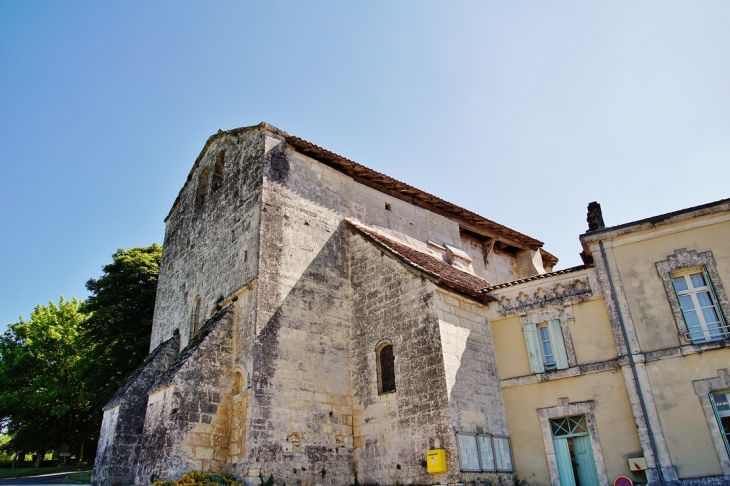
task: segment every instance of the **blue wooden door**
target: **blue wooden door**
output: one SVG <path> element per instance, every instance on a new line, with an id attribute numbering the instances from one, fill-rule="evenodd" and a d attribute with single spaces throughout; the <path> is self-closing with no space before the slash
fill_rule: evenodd
<path id="1" fill-rule="evenodd" d="M 558 469 L 560 478 L 561 486 L 576 486 L 568 440 L 567 438 L 554 438 L 553 441 Z"/>
<path id="2" fill-rule="evenodd" d="M 599 483 L 589 435 L 585 435 L 572 438 L 572 447 L 577 467 L 578 482 L 580 486 L 599 486 Z"/>

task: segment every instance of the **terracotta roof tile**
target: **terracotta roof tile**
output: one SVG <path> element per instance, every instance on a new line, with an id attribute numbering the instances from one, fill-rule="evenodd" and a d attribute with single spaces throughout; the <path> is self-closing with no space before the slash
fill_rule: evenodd
<path id="1" fill-rule="evenodd" d="M 491 291 L 500 289 L 516 285 L 523 283 L 532 281 L 551 277 L 561 275 L 578 271 L 588 268 L 588 265 L 581 265 L 572 267 L 557 271 L 513 281 L 495 285 L 488 287 L 485 291 L 491 292 Z"/>
<path id="2" fill-rule="evenodd" d="M 392 255 L 406 264 L 432 277 L 439 283 L 477 298 L 483 301 L 494 300 L 494 298 L 486 293 L 486 289 L 490 286 L 489 282 L 477 276 L 454 267 L 441 259 L 389 238 L 374 230 L 366 227 L 350 219 L 346 219 L 349 224 L 370 241 L 387 250 Z"/>

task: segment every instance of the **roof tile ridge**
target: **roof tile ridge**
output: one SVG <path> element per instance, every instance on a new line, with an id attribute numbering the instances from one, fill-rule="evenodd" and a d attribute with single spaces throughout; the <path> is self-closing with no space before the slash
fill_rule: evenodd
<path id="1" fill-rule="evenodd" d="M 492 291 L 532 281 L 575 272 L 587 269 L 592 266 L 583 264 L 576 266 L 543 274 L 533 276 L 493 285 L 487 288 L 486 291 Z"/>
<path id="2" fill-rule="evenodd" d="M 411 265 L 426 273 L 435 277 L 441 279 L 442 275 L 437 274 L 430 270 L 424 268 L 416 262 L 400 252 L 395 248 L 388 246 L 387 243 L 378 242 L 377 237 L 399 245 L 403 245 L 411 250 L 431 259 L 438 263 L 471 279 L 477 279 L 485 283 L 484 288 L 479 291 L 486 291 L 490 286 L 489 282 L 483 278 L 475 274 L 470 273 L 453 266 L 446 262 L 426 252 L 421 251 L 406 243 L 394 239 L 386 235 L 374 228 L 364 224 L 353 218 L 345 218 L 345 220 L 370 239 L 375 239 L 377 243 L 387 246 L 389 250 L 404 259 Z M 375 235 L 369 234 L 374 233 Z"/>

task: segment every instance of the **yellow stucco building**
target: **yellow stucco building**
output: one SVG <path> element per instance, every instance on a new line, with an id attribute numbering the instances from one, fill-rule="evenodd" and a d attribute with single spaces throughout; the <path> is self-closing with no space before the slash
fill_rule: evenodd
<path id="1" fill-rule="evenodd" d="M 614 227 L 604 227 L 599 205 L 589 205 L 589 231 L 580 237 L 585 265 L 494 286 L 489 291 L 499 299 L 489 306 L 489 319 L 493 330 L 500 385 L 503 394 L 517 477 L 531 484 L 574 485 L 608 485 L 623 475 L 635 482 L 655 484 L 730 484 L 730 464 L 728 438 L 730 431 L 730 341 L 725 316 L 730 316 L 730 308 L 723 284 L 730 282 L 730 200 L 724 200 Z"/>

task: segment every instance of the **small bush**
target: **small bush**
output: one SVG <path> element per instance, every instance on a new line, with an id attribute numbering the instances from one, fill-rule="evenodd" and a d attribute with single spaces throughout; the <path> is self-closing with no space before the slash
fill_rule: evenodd
<path id="1" fill-rule="evenodd" d="M 236 481 L 234 477 L 226 474 L 214 473 L 206 473 L 198 471 L 190 471 L 177 481 L 172 481 L 168 480 L 155 482 L 153 486 L 244 486 Z"/>

